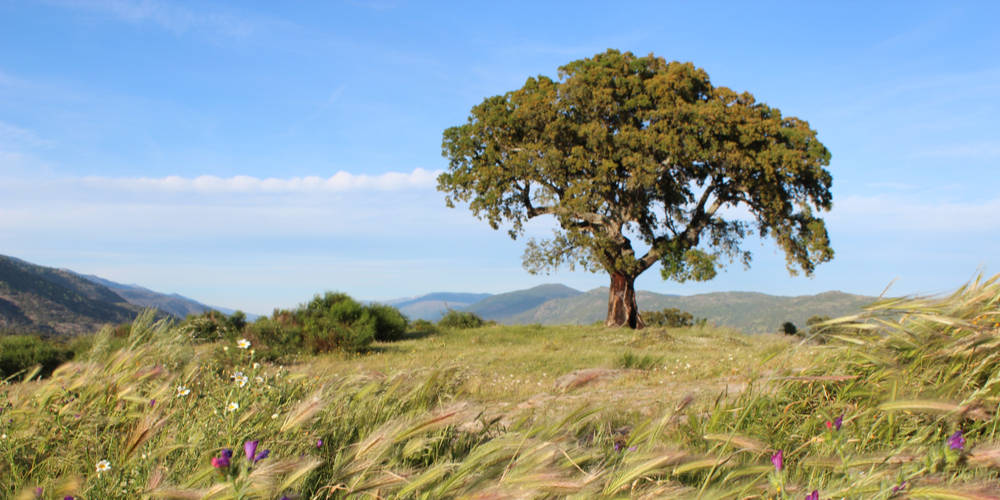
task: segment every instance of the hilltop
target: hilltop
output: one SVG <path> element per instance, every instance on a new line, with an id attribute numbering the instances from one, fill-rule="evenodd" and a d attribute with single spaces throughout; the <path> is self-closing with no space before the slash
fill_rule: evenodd
<path id="1" fill-rule="evenodd" d="M 174 316 L 182 319 L 188 314 L 199 314 L 212 309 L 229 314 L 236 311 L 208 306 L 176 294 L 166 295 L 135 285 L 124 285 L 92 275 L 83 275 L 70 270 L 39 266 L 14 257 L 0 255 L 0 333 L 37 333 L 45 335 L 77 335 L 96 331 L 106 324 L 118 324 L 132 322 L 143 309 L 158 309 L 158 317 Z"/>

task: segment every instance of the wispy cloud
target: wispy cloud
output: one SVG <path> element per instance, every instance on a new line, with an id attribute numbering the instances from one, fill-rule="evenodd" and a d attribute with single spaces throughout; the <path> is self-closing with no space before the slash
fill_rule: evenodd
<path id="1" fill-rule="evenodd" d="M 880 195 L 871 197 L 852 196 L 836 203 L 834 209 L 827 217 L 838 230 L 853 233 L 867 233 L 871 232 L 890 233 L 908 232 L 912 234 L 935 235 L 970 235 L 1000 229 L 1000 198 L 977 203 L 959 203 L 951 202 L 931 203 L 914 196 Z"/>
<path id="2" fill-rule="evenodd" d="M 920 150 L 913 153 L 913 158 L 936 158 L 959 161 L 972 160 L 987 160 L 1000 158 L 1000 143 L 988 142 L 980 142 L 982 143 L 963 144 L 941 148 Z"/>
<path id="3" fill-rule="evenodd" d="M 29 148 L 44 147 L 48 147 L 54 145 L 54 141 L 41 138 L 35 132 L 31 130 L 0 121 L 0 147 L 18 150 Z"/>
<path id="4" fill-rule="evenodd" d="M 148 22 L 177 33 L 181 33 L 196 30 L 206 30 L 216 33 L 239 38 L 247 37 L 255 31 L 254 23 L 247 19 L 228 13 L 217 13 L 201 12 L 153 0 L 51 0 L 51 4 L 82 10 L 107 14 L 124 22 L 137 23 Z"/>
<path id="5" fill-rule="evenodd" d="M 424 189 L 433 187 L 441 171 L 429 171 L 418 168 L 409 173 L 390 172 L 379 175 L 352 174 L 343 170 L 328 178 L 314 176 L 286 179 L 271 178 L 263 179 L 247 176 L 237 176 L 226 178 L 206 175 L 193 178 L 183 178 L 175 175 L 163 178 L 135 178 L 131 179 L 92 177 L 60 181 L 61 184 L 80 185 L 87 188 L 113 189 L 132 192 L 143 191 L 214 194 L 233 193 L 306 193 L 362 191 L 394 191 L 408 189 Z"/>

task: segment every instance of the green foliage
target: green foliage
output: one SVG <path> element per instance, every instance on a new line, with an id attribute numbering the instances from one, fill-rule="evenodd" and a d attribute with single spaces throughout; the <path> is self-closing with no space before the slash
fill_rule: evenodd
<path id="1" fill-rule="evenodd" d="M 375 321 L 375 340 L 381 342 L 388 342 L 401 340 L 405 335 L 409 322 L 407 317 L 395 307 L 388 305 L 376 303 L 367 305 L 367 309 Z"/>
<path id="2" fill-rule="evenodd" d="M 321 296 L 317 294 L 311 302 L 300 306 L 289 316 L 292 320 L 290 325 L 286 325 L 300 328 L 303 344 L 311 352 L 327 352 L 336 350 L 357 351 L 366 348 L 375 340 L 376 322 L 372 314 L 364 307 L 346 294 L 329 292 Z M 280 320 L 286 316 L 280 314 L 276 317 Z"/>
<path id="3" fill-rule="evenodd" d="M 794 323 L 787 321 L 781 325 L 782 332 L 787 335 L 796 335 L 798 332 L 798 330 Z"/>
<path id="4" fill-rule="evenodd" d="M 247 325 L 245 312 L 237 311 L 230 315 L 214 310 L 210 310 L 198 315 L 189 314 L 182 324 L 194 339 L 208 341 L 213 341 L 226 339 L 231 341 L 242 336 Z"/>
<path id="5" fill-rule="evenodd" d="M 427 320 L 423 319 L 417 319 L 409 326 L 413 331 L 421 333 L 433 333 L 437 331 L 437 328 L 435 324 Z"/>
<path id="6" fill-rule="evenodd" d="M 263 343 L 267 345 L 278 345 L 287 352 L 295 343 L 293 338 L 298 337 L 298 345 L 309 354 L 339 350 L 354 352 L 365 350 L 374 341 L 388 342 L 403 339 L 408 325 L 408 319 L 397 308 L 382 304 L 362 305 L 346 294 L 328 292 L 323 295 L 316 295 L 313 300 L 291 311 L 283 310 L 275 311 L 271 321 L 261 325 Z"/>
<path id="7" fill-rule="evenodd" d="M 771 236 L 786 255 L 789 273 L 811 275 L 817 265 L 833 258 L 824 221 L 813 214 L 832 207 L 830 155 L 808 123 L 755 100 L 752 95 L 713 85 L 706 72 L 690 63 L 670 62 L 652 55 L 641 57 L 611 49 L 592 58 L 573 61 L 559 69 L 559 80 L 543 76 L 529 78 L 522 88 L 492 97 L 473 107 L 466 124 L 444 130 L 442 150 L 450 165 L 438 178 L 438 190 L 446 193 L 446 205 L 467 201 L 472 212 L 496 229 L 508 222 L 512 239 L 522 234 L 525 220 L 549 214 L 560 224 L 551 240 L 527 243 L 523 264 L 530 273 L 549 272 L 563 265 L 622 276 L 626 284 L 660 261 L 665 280 L 710 280 L 722 264 L 736 260 L 748 267 L 752 255 L 740 246 L 747 235 Z M 724 208 L 744 207 L 752 213 L 751 223 L 741 219 L 726 220 Z M 637 238 L 650 249 L 644 256 L 636 255 L 630 238 Z M 634 301 L 625 308 L 634 311 Z"/>
<path id="8" fill-rule="evenodd" d="M 289 360 L 294 356 L 303 353 L 303 343 L 300 328 L 289 326 L 274 318 L 260 317 L 246 329 L 246 338 L 251 342 L 259 359 L 268 361 Z"/>
<path id="9" fill-rule="evenodd" d="M 664 357 L 658 357 L 647 354 L 645 355 L 639 355 L 627 350 L 618 357 L 617 366 L 624 369 L 650 370 L 663 365 L 664 361 Z"/>
<path id="10" fill-rule="evenodd" d="M 640 313 L 643 320 L 647 326 L 655 326 L 671 328 L 680 328 L 693 326 L 696 324 L 702 324 L 702 320 L 695 320 L 692 314 L 675 308 L 666 308 L 660 311 L 644 311 Z"/>
<path id="11" fill-rule="evenodd" d="M 47 376 L 57 367 L 63 363 L 73 358 L 74 352 L 65 346 L 44 340 L 36 336 L 11 335 L 0 337 L 0 379 L 5 379 L 21 372 L 26 372 L 38 365 L 42 368 L 36 375 Z M 17 378 L 23 378 L 25 373 L 21 373 Z"/>
<path id="12" fill-rule="evenodd" d="M 491 326 L 497 323 L 494 321 L 487 321 L 477 314 L 473 312 L 465 311 L 459 311 L 449 308 L 446 313 L 444 313 L 442 318 L 437 322 L 437 326 L 442 328 L 463 329 L 479 328 L 485 326 Z"/>

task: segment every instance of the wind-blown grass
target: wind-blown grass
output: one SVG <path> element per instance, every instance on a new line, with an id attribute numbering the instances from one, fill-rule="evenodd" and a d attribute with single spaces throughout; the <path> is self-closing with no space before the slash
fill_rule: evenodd
<path id="1" fill-rule="evenodd" d="M 50 378 L 9 385 L 0 394 L 0 497 L 33 499 L 39 486 L 42 498 L 115 499 L 138 498 L 384 498 L 682 498 L 686 499 L 897 498 L 977 499 L 998 498 L 1000 375 L 999 290 L 995 280 L 976 280 L 949 297 L 893 299 L 870 305 L 861 316 L 827 321 L 815 335 L 823 344 L 806 341 L 788 351 L 754 338 L 672 330 L 664 353 L 699 339 L 772 355 L 757 362 L 744 388 L 697 399 L 673 393 L 662 404 L 663 412 L 650 418 L 604 409 L 592 399 L 572 399 L 591 388 L 573 389 L 563 404 L 504 406 L 478 396 L 475 370 L 461 364 L 385 372 L 339 370 L 337 376 L 316 376 L 319 361 L 303 373 L 255 361 L 253 347 L 194 345 L 184 330 L 144 315 L 135 322 L 123 349 L 112 349 L 110 331 L 96 337 L 90 355 L 59 367 Z M 470 351 L 492 341 L 487 330 L 465 332 Z M 539 330 L 532 350 L 543 351 L 554 330 Z M 241 448 L 252 440 L 269 454 L 260 460 Z M 653 340 L 639 334 L 627 344 L 636 349 Z M 615 350 L 611 346 L 606 367 L 613 368 Z M 629 384 L 606 386 L 627 391 Z"/>

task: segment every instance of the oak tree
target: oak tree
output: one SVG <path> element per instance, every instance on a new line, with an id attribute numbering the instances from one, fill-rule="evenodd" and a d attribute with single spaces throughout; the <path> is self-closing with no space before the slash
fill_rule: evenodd
<path id="1" fill-rule="evenodd" d="M 633 288 L 636 277 L 659 262 L 663 278 L 681 282 L 711 280 L 721 267 L 736 260 L 748 268 L 752 254 L 739 246 L 747 236 L 771 237 L 785 253 L 789 273 L 811 276 L 816 265 L 833 258 L 825 225 L 815 214 L 832 208 L 829 152 L 806 121 L 782 115 L 778 109 L 756 101 L 751 94 L 713 86 L 706 72 L 690 63 L 666 62 L 663 58 L 610 51 L 560 67 L 558 81 L 544 76 L 529 78 L 522 88 L 488 98 L 473 108 L 467 123 L 444 131 L 443 154 L 449 161 L 448 169 L 438 177 L 438 190 L 446 192 L 446 203 L 469 202 L 471 211 L 496 229 L 506 221 L 512 239 L 522 234 L 525 220 L 551 214 L 560 224 L 552 239 L 528 242 L 522 262 L 531 274 L 553 270 L 562 265 L 609 273 L 611 278 L 606 325 L 642 328 Z M 637 256 L 632 241 L 636 239 L 649 249 Z"/>

